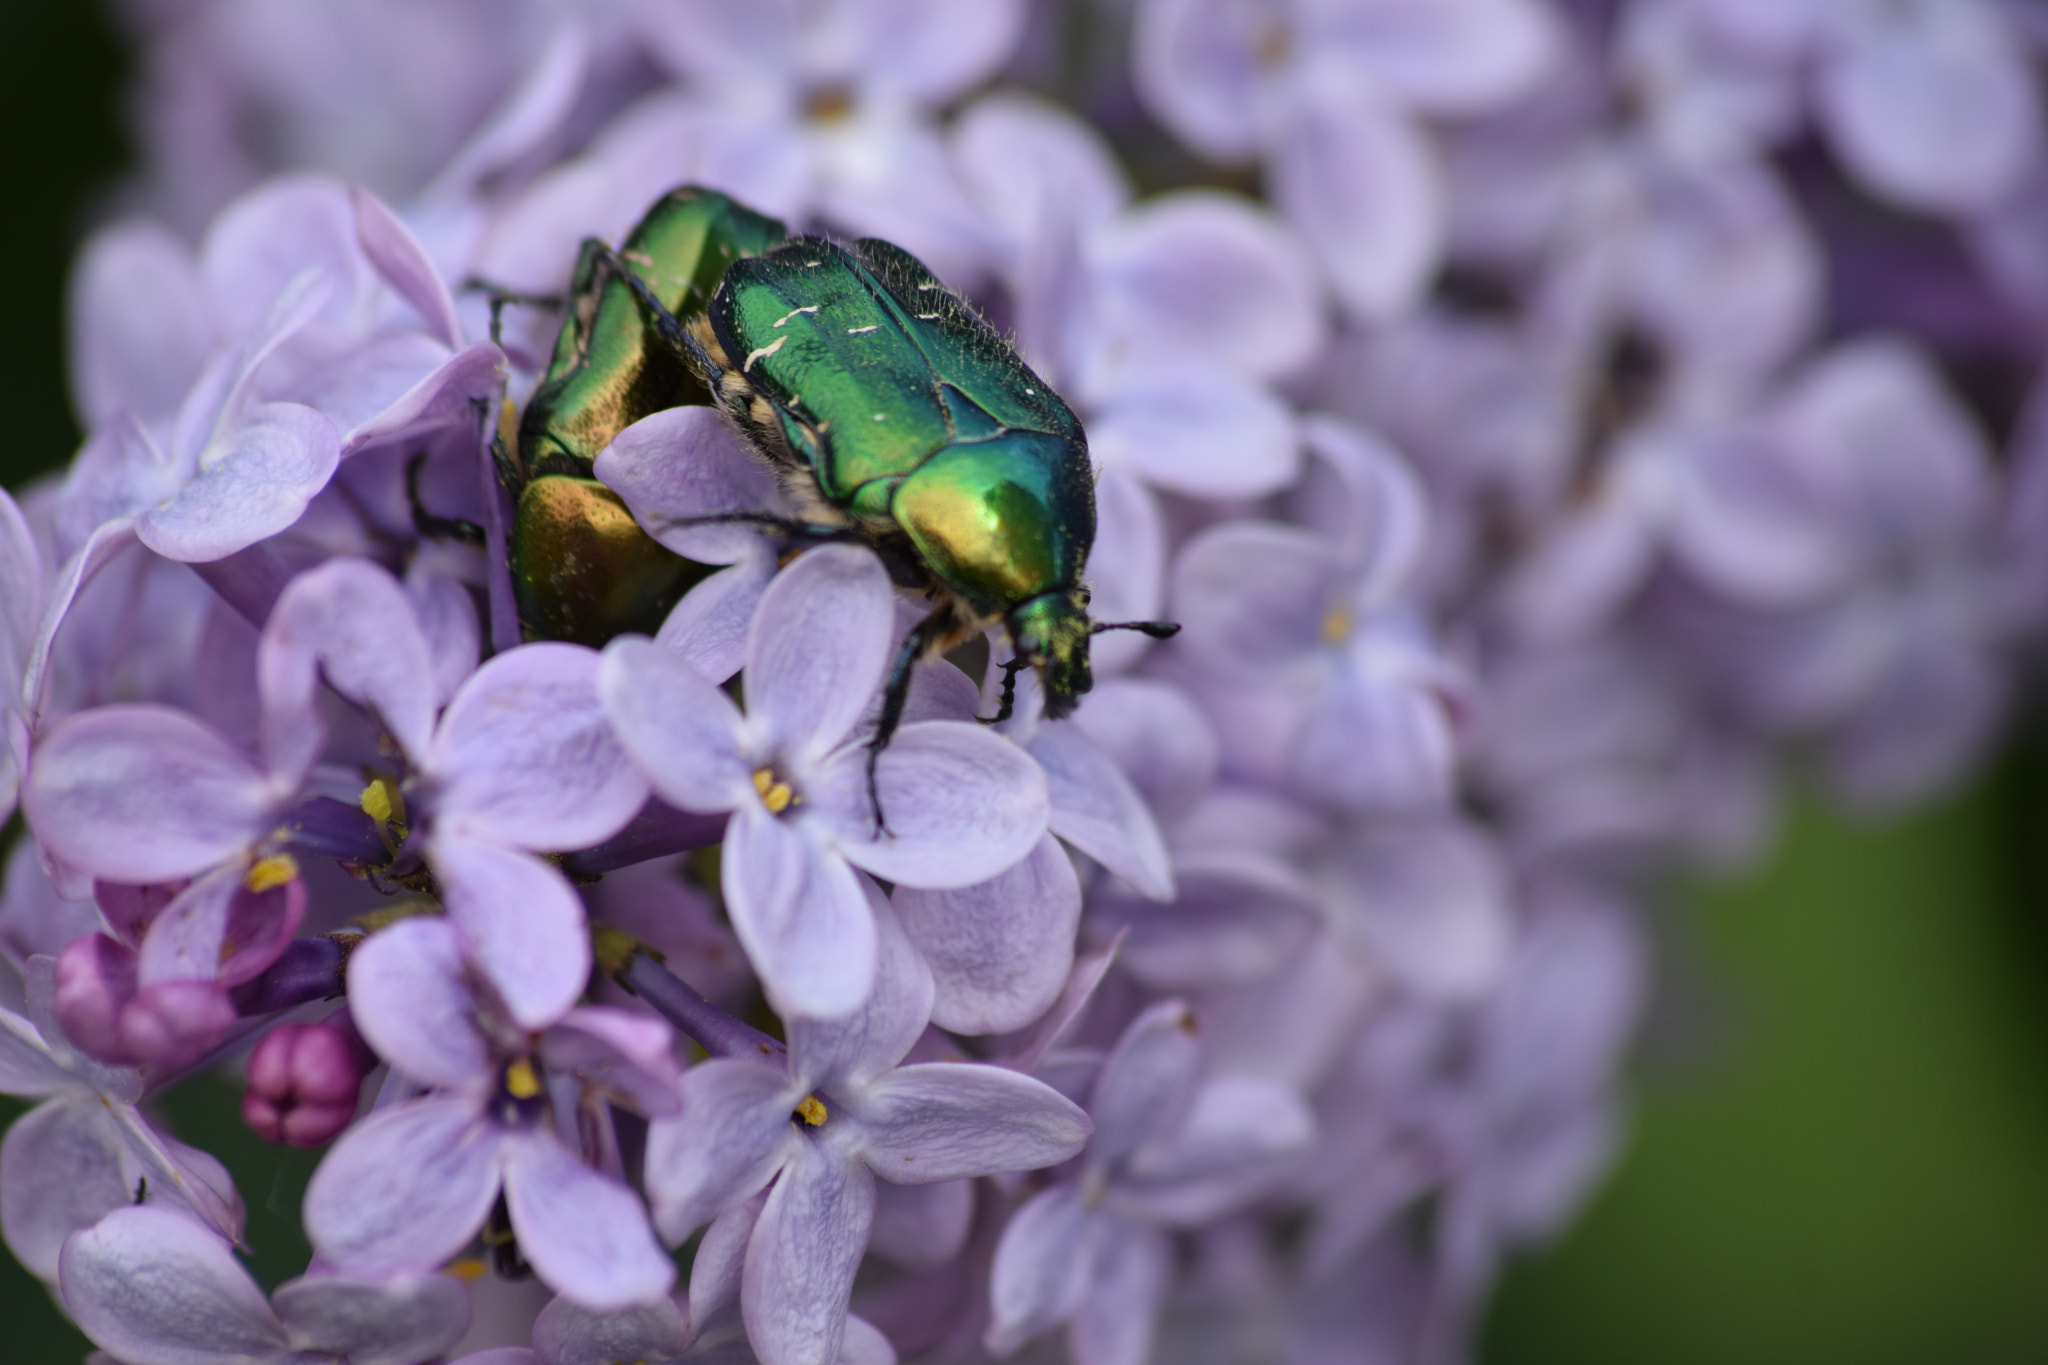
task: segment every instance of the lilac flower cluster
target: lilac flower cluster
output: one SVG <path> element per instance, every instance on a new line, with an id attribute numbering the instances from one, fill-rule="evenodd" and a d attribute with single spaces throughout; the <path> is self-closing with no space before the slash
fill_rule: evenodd
<path id="1" fill-rule="evenodd" d="M 1965 774 L 1993 736 L 2048 607 L 2048 411 L 1957 386 L 1958 359 L 2029 367 L 2048 331 L 2048 169 L 2035 50 L 2048 32 L 1995 0 L 1217 0 L 407 5 L 138 0 L 149 216 L 95 235 L 73 280 L 74 398 L 90 437 L 64 474 L 0 503 L 0 808 L 26 817 L 0 902 L 0 1090 L 34 1101 L 0 1146 L 0 1232 L 110 1360 L 596 1365 L 621 1360 L 819 1365 L 1008 1358 L 1438 1362 L 1460 1356 L 1503 1255 L 1564 1225 L 1619 1141 L 1617 1071 L 1645 991 L 1644 895 L 1681 862 L 1736 866 L 1766 839 L 1781 769 L 1809 762 L 1850 802 L 1907 803 Z M 806 548 L 711 514 L 782 507 L 775 477 L 713 409 L 679 405 L 627 428 L 595 467 L 651 537 L 709 566 L 657 633 L 586 646 L 520 639 L 490 440 L 548 360 L 556 313 L 515 306 L 498 334 L 470 280 L 559 294 L 583 237 L 617 240 L 661 192 L 694 180 L 811 229 L 900 242 L 998 322 L 1084 419 L 1099 483 L 1090 586 L 1103 619 L 1173 618 L 1179 638 L 1102 635 L 1079 711 L 1048 721 L 1029 672 L 997 725 L 1005 641 L 921 663 L 870 803 L 865 766 L 886 666 L 920 611 L 864 546 Z M 152 1098 L 215 1066 L 244 1078 L 244 1117 L 268 1140 L 327 1148 L 302 1209 L 314 1263 L 266 1297 L 235 1258 L 243 1212 L 229 1171 L 160 1128 Z M 1139 198 L 1119 154 L 1201 173 Z M 1102 45 L 1078 85 L 1051 59 L 1079 32 Z M 1915 227 L 1876 241 L 1841 206 Z M 1085 90 L 1086 119 L 1031 89 Z"/>

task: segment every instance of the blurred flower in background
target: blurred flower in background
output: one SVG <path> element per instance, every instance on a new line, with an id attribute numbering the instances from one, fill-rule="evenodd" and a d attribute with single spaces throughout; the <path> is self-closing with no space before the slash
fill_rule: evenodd
<path id="1" fill-rule="evenodd" d="M 1504 1264 L 1570 1227 L 1625 1141 L 1623 1061 L 1656 999 L 1657 905 L 1682 878 L 1754 867 L 1803 774 L 1859 812 L 1923 807 L 1980 771 L 2011 723 L 2048 610 L 2048 401 L 2031 391 L 2048 316 L 2040 19 L 1993 0 L 1096 0 L 444 3 L 127 0 L 139 160 L 70 275 L 70 393 L 85 439 L 67 466 L 0 498 L 0 803 L 23 817 L 0 897 L 0 1090 L 34 1101 L 0 1147 L 0 1233 L 110 1360 L 548 1361 L 1448 1361 L 1468 1358 Z M 507 543 L 510 419 L 547 374 L 582 242 L 618 243 L 667 190 L 690 182 L 817 234 L 895 241 L 992 321 L 1087 423 L 1098 525 L 1087 576 L 1098 620 L 1172 619 L 1178 636 L 1103 635 L 1088 695 L 1066 716 L 997 628 L 913 668 L 903 728 L 870 760 L 889 663 L 924 610 L 867 547 L 790 535 L 791 503 L 746 444 L 681 389 L 611 439 L 592 467 L 618 517 L 705 567 L 654 635 L 521 628 Z M 161 1130 L 160 1099 L 204 1074 L 231 1076 L 262 1138 L 325 1150 L 303 1207 L 314 1263 L 266 1298 L 235 1260 L 251 1180 Z"/>

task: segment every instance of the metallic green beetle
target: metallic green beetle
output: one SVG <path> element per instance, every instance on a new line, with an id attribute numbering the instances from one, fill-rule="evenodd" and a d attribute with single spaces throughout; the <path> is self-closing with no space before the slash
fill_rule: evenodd
<path id="1" fill-rule="evenodd" d="M 721 407 L 778 469 L 802 509 L 804 534 L 869 542 L 901 585 L 925 592 L 935 608 L 903 641 L 889 676 L 869 769 L 899 723 L 915 661 L 1002 624 L 1012 645 L 999 720 L 1010 714 L 1018 670 L 1038 669 L 1048 717 L 1065 717 L 1090 688 L 1089 639 L 1103 630 L 1129 628 L 1164 638 L 1178 628 L 1168 623 L 1095 623 L 1088 615 L 1089 593 L 1080 580 L 1096 533 L 1092 472 L 1082 426 L 1069 407 L 985 321 L 902 248 L 872 238 L 845 245 L 821 237 L 799 237 L 730 266 L 702 314 L 677 316 L 644 288 L 634 287 L 655 324 L 699 368 Z"/>
<path id="2" fill-rule="evenodd" d="M 548 369 L 520 415 L 515 439 L 503 435 L 495 447 L 501 481 L 516 500 L 507 549 L 522 632 L 527 639 L 555 639 L 597 645 L 629 629 L 652 633 L 678 598 L 710 569 L 671 553 L 643 533 L 617 496 L 593 477 L 594 459 L 621 430 L 654 411 L 713 399 L 693 368 L 645 324 L 641 291 L 672 313 L 702 311 L 733 261 L 786 240 L 786 227 L 713 191 L 686 185 L 665 195 L 644 216 L 616 253 L 595 238 L 584 242 L 568 291 L 565 316 Z"/>

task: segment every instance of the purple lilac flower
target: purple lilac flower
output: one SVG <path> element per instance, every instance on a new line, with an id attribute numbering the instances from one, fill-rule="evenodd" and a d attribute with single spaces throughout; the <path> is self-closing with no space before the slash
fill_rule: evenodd
<path id="1" fill-rule="evenodd" d="M 292 1365 L 312 1354 L 345 1365 L 411 1365 L 437 1358 L 461 1337 L 469 1316 L 466 1291 L 450 1276 L 429 1275 L 366 1280 L 327 1274 L 308 1275 L 280 1285 L 268 1301 L 219 1236 L 180 1211 L 139 1206 L 117 1210 L 66 1241 L 61 1260 L 65 1306 L 89 1337 L 121 1365 Z"/>
<path id="2" fill-rule="evenodd" d="M 648 1184 L 657 1224 L 672 1242 L 710 1222 L 705 1244 L 746 1244 L 740 1296 L 749 1338 L 767 1365 L 831 1362 L 839 1349 L 852 1282 L 876 1213 L 876 1179 L 917 1186 L 1053 1165 L 1077 1153 L 1088 1138 L 1090 1122 L 1074 1105 L 1031 1077 L 996 1067 L 954 1063 L 901 1064 L 926 1026 L 933 996 L 931 975 L 877 894 L 871 906 L 879 936 L 876 973 L 868 1005 L 842 1022 L 792 1022 L 788 1059 L 719 1058 L 701 1064 L 683 1077 L 681 1117 L 654 1123 L 649 1137 Z"/>
<path id="3" fill-rule="evenodd" d="M 733 811 L 721 877 L 735 930 L 779 1009 L 818 1018 L 847 1017 L 868 998 L 876 961 L 875 930 L 857 867 L 903 885 L 945 888 L 978 883 L 1022 859 L 1043 832 L 1046 816 L 1045 779 L 1023 753 L 968 726 L 941 722 L 904 724 L 881 756 L 875 775 L 886 831 L 877 828 L 866 785 L 867 748 L 852 731 L 875 695 L 891 651 L 892 595 L 881 564 L 865 550 L 828 546 L 803 555 L 763 593 L 747 641 L 745 714 L 681 657 L 649 642 L 623 639 L 606 650 L 602 686 L 608 713 L 633 761 L 663 798 L 687 810 Z"/>
<path id="4" fill-rule="evenodd" d="M 563 1142 L 580 1131 L 578 1088 L 627 1100 L 645 1115 L 671 1113 L 676 1105 L 668 1029 L 658 1021 L 590 1006 L 569 1011 L 536 1038 L 524 1033 L 486 987 L 465 980 L 463 935 L 446 920 L 413 919 L 375 934 L 351 959 L 349 984 L 364 1037 L 402 1074 L 435 1092 L 379 1110 L 336 1145 L 308 1186 L 307 1231 L 323 1258 L 341 1269 L 382 1275 L 431 1271 L 464 1247 L 486 1219 L 501 1189 L 522 1252 L 545 1282 L 589 1308 L 611 1309 L 649 1300 L 667 1291 L 675 1269 L 654 1243 L 638 1198 Z"/>

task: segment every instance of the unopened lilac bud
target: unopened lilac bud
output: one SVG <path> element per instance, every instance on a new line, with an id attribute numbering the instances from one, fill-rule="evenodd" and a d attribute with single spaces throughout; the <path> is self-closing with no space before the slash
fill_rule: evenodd
<path id="1" fill-rule="evenodd" d="M 344 1010 L 332 1020 L 314 1024 L 283 1024 L 272 1030 L 256 1047 L 248 1062 L 248 1085 L 241 1102 L 244 1121 L 260 1136 L 273 1143 L 303 1147 L 321 1146 L 346 1127 L 355 1114 L 360 1086 L 375 1061 Z"/>
<path id="2" fill-rule="evenodd" d="M 224 1040 L 238 1017 L 225 989 L 217 981 L 198 979 L 164 981 L 143 988 L 122 1008 L 119 1018 L 120 1044 L 127 1057 L 135 1063 L 173 1072 L 198 1061 Z"/>
<path id="3" fill-rule="evenodd" d="M 113 1065 L 132 1062 L 121 1042 L 120 1011 L 134 995 L 136 978 L 135 953 L 102 932 L 76 938 L 58 954 L 56 969 L 55 1014 L 68 1040 L 83 1053 Z"/>

